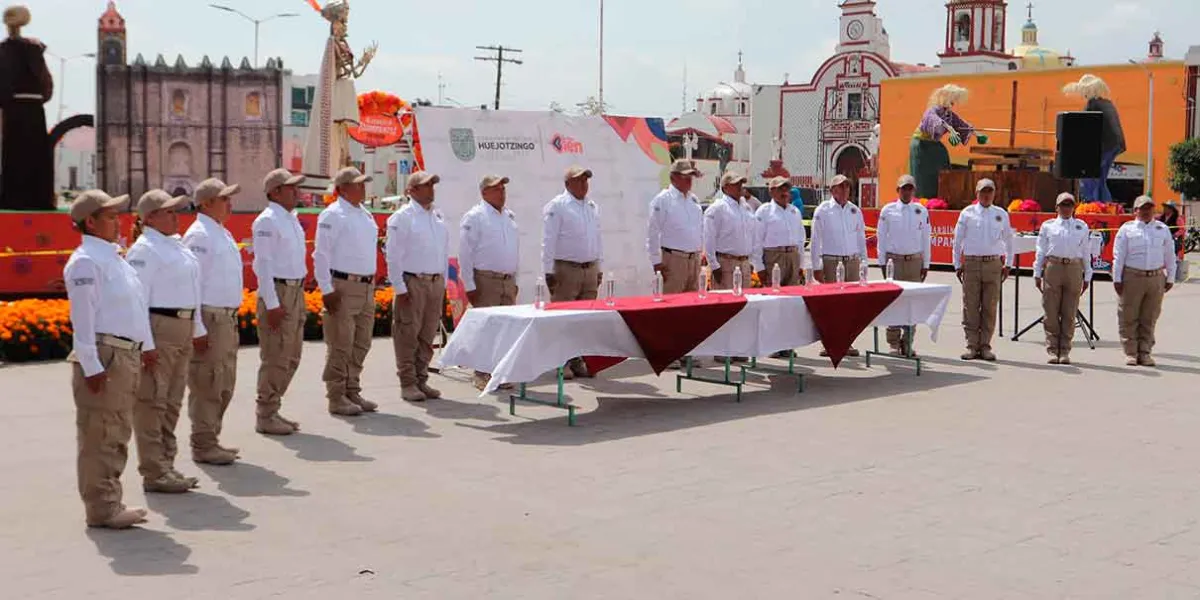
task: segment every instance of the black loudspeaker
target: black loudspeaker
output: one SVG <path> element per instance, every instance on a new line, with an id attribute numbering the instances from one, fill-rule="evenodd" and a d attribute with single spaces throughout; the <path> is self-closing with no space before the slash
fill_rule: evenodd
<path id="1" fill-rule="evenodd" d="M 1093 111 L 1059 112 L 1056 121 L 1056 135 L 1057 141 L 1054 172 L 1056 177 L 1064 179 L 1091 179 L 1100 177 L 1102 155 L 1103 113 Z"/>

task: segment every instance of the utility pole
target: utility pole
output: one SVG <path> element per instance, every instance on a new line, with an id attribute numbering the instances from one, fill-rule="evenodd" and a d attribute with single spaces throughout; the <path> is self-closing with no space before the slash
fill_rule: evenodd
<path id="1" fill-rule="evenodd" d="M 505 52 L 514 53 L 520 53 L 524 51 L 513 48 L 506 47 L 502 46 L 477 46 L 476 49 L 496 52 L 496 56 L 476 56 L 475 60 L 496 63 L 496 79 L 494 109 L 499 110 L 500 106 L 500 102 L 502 79 L 502 71 L 504 63 L 523 64 L 521 60 L 505 57 Z"/>

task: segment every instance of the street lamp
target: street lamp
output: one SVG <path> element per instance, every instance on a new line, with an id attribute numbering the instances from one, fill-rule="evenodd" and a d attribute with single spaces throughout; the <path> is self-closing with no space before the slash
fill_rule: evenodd
<path id="1" fill-rule="evenodd" d="M 1143 63 L 1130 59 L 1128 62 L 1143 69 L 1146 73 L 1148 78 L 1148 118 L 1146 176 L 1144 183 L 1145 188 L 1144 193 L 1148 195 L 1152 192 L 1153 172 L 1153 153 L 1154 149 L 1153 142 L 1154 118 L 1154 99 L 1155 95 L 1154 72 Z"/>
<path id="2" fill-rule="evenodd" d="M 97 53 L 85 53 L 68 57 L 64 57 L 48 51 L 46 53 L 60 61 L 60 69 L 57 94 L 59 98 L 58 115 L 56 122 L 61 122 L 63 118 L 65 110 L 65 97 L 64 93 L 65 87 L 65 69 L 66 65 L 69 61 L 83 58 L 95 58 Z"/>
<path id="3" fill-rule="evenodd" d="M 253 23 L 255 32 L 254 37 L 254 67 L 257 68 L 259 40 L 259 26 L 262 24 L 278 18 L 297 17 L 299 13 L 282 13 L 276 14 L 260 19 L 255 19 L 238 10 L 228 6 L 216 4 L 209 4 L 210 7 L 235 14 Z"/>

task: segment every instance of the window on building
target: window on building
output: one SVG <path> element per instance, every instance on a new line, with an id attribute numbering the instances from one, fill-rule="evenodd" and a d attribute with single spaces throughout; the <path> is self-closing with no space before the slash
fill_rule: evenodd
<path id="1" fill-rule="evenodd" d="M 310 109 L 312 105 L 312 101 L 315 91 L 314 87 L 311 86 L 307 87 L 292 87 L 292 107 L 295 109 L 301 109 L 305 110 Z"/>
<path id="2" fill-rule="evenodd" d="M 716 102 L 712 102 L 710 106 L 710 114 L 714 115 L 718 113 L 718 103 Z"/>
<path id="3" fill-rule="evenodd" d="M 854 92 L 847 94 L 846 118 L 850 120 L 861 120 L 863 117 L 863 98 L 861 93 Z"/>
<path id="4" fill-rule="evenodd" d="M 971 38 L 971 18 L 969 14 L 964 12 L 959 14 L 960 15 L 956 18 L 955 33 L 955 41 L 960 42 L 969 42 Z"/>
<path id="5" fill-rule="evenodd" d="M 307 127 L 309 120 L 309 110 L 300 110 L 292 109 L 290 123 L 292 126 L 303 127 Z"/>
<path id="6" fill-rule="evenodd" d="M 737 108 L 738 114 L 741 115 L 745 115 L 746 113 L 746 103 L 744 102 L 739 102 Z"/>
<path id="7" fill-rule="evenodd" d="M 68 189 L 73 190 L 78 189 L 78 167 L 74 166 L 70 166 L 68 169 Z"/>

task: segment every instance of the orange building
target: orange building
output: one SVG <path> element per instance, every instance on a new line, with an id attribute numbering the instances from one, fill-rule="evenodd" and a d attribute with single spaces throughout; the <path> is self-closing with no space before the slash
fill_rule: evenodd
<path id="1" fill-rule="evenodd" d="M 931 93 L 945 84 L 952 83 L 968 88 L 970 94 L 966 103 L 956 108 L 956 112 L 976 128 L 1006 129 L 1005 133 L 990 133 L 989 145 L 1054 149 L 1056 116 L 1059 112 L 1081 110 L 1085 102 L 1077 96 L 1065 96 L 1061 88 L 1088 72 L 1104 79 L 1112 90 L 1112 100 L 1118 108 L 1128 150 L 1117 158 L 1117 164 L 1135 175 L 1133 180 L 1113 186 L 1114 197 L 1130 203 L 1143 188 L 1136 179 L 1148 179 L 1149 193 L 1161 202 L 1175 195 L 1167 184 L 1169 147 L 1185 139 L 1188 133 L 1188 105 L 1195 102 L 1195 88 L 1189 80 L 1188 69 L 1182 61 L 1160 61 L 1136 64 L 1096 65 L 1084 67 L 968 74 L 917 76 L 888 79 L 882 82 L 880 108 L 881 138 L 879 160 L 880 182 L 892 182 L 909 170 L 909 145 Z M 1012 81 L 1017 81 L 1016 129 L 1049 132 L 1044 134 L 1016 133 L 1015 144 L 1010 144 L 1008 129 L 1012 120 Z M 1152 153 L 1147 151 L 1151 72 L 1154 90 Z M 970 148 L 950 148 L 952 164 L 965 166 Z"/>

